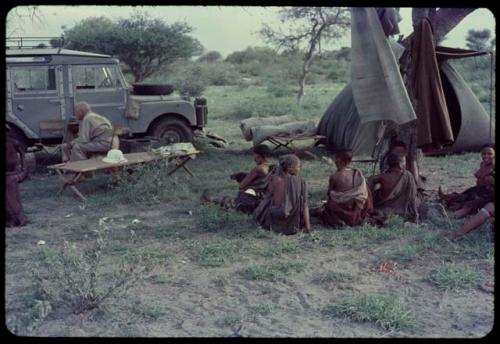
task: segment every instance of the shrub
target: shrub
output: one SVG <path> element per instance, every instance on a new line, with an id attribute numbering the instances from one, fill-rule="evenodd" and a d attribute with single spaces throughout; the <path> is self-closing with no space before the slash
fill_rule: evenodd
<path id="1" fill-rule="evenodd" d="M 283 97 L 292 95 L 293 91 L 289 85 L 283 80 L 272 80 L 267 83 L 266 92 L 275 97 Z"/>
<path id="2" fill-rule="evenodd" d="M 114 265 L 118 267 L 110 272 L 103 272 L 103 260 L 109 241 L 109 229 L 106 218 L 101 218 L 99 222 L 99 228 L 93 231 L 96 235 L 95 240 L 89 248 L 82 250 L 78 250 L 75 245 L 65 241 L 62 249 L 51 249 L 41 245 L 34 264 L 31 268 L 31 274 L 34 280 L 35 290 L 35 299 L 48 302 L 53 307 L 65 305 L 76 315 L 99 307 L 104 301 L 130 288 L 154 269 L 157 264 L 154 260 L 154 256 L 144 252 L 132 253 L 126 251 Z"/>
<path id="3" fill-rule="evenodd" d="M 296 114 L 297 110 L 294 99 L 286 97 L 277 98 L 263 97 L 253 97 L 255 98 L 246 99 L 238 103 L 226 114 L 226 118 L 237 119 L 243 119 L 251 117 L 262 117 L 277 116 L 289 114 Z"/>

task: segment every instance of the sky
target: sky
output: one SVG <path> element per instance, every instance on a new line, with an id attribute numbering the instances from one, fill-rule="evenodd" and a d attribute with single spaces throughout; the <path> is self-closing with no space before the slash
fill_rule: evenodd
<path id="1" fill-rule="evenodd" d="M 272 6 L 265 7 L 261 6 L 119 6 L 90 6 L 39 6 L 38 19 L 33 21 L 26 18 L 22 20 L 13 20 L 9 18 L 12 11 L 7 15 L 6 33 L 10 36 L 38 37 L 43 36 L 61 36 L 63 26 L 70 28 L 83 19 L 90 17 L 105 16 L 111 19 L 122 17 L 127 18 L 136 11 L 142 10 L 153 17 L 163 19 L 170 24 L 177 21 L 184 21 L 193 28 L 192 36 L 198 39 L 207 51 L 219 51 L 224 57 L 232 52 L 244 50 L 249 46 L 266 46 L 258 33 L 263 23 L 279 26 L 278 13 L 280 7 Z M 454 30 L 449 33 L 443 44 L 450 47 L 465 48 L 465 38 L 469 29 L 479 30 L 488 29 L 495 34 L 495 19 L 490 10 L 482 8 L 475 11 L 465 18 Z M 400 13 L 403 19 L 399 24 L 401 33 L 406 36 L 412 31 L 411 14 L 411 8 L 402 8 Z M 350 37 L 349 34 L 332 47 L 339 48 L 343 46 L 350 46 Z M 22 14 L 26 7 L 18 6 L 16 12 Z"/>

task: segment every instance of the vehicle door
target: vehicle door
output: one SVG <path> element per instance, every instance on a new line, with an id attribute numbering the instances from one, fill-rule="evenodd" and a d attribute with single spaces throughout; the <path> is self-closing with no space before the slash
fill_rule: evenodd
<path id="1" fill-rule="evenodd" d="M 7 71 L 7 114 L 8 120 L 13 122 L 23 130 L 28 137 L 37 138 L 53 138 L 62 137 L 65 120 L 64 115 L 64 102 L 62 82 L 62 66 L 46 65 L 42 66 L 26 65 L 10 66 Z"/>
<path id="2" fill-rule="evenodd" d="M 118 69 L 118 65 L 114 64 L 86 64 L 84 65 L 71 65 L 69 71 L 72 78 L 72 86 L 74 97 L 74 103 L 84 101 L 89 104 L 93 112 L 97 113 L 109 119 L 114 127 L 124 125 L 124 117 L 126 102 L 126 90 L 119 77 Z"/>

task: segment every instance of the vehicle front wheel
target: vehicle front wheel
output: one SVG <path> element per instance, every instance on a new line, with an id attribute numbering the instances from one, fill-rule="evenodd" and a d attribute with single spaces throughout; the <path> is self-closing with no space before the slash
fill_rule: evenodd
<path id="1" fill-rule="evenodd" d="M 170 144 L 182 142 L 193 142 L 193 133 L 191 129 L 181 120 L 176 118 L 164 118 L 155 124 L 150 130 L 149 135 L 156 137 L 166 144 Z"/>

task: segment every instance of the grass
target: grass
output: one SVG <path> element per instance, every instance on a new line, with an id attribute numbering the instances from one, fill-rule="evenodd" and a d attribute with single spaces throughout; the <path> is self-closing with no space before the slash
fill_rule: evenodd
<path id="1" fill-rule="evenodd" d="M 233 211 L 229 211 L 217 205 L 206 205 L 199 207 L 195 214 L 195 219 L 199 228 L 203 229 L 209 232 L 216 232 L 225 230 L 236 231 L 244 230 L 254 225 L 250 217 L 244 214 Z"/>
<path id="2" fill-rule="evenodd" d="M 318 284 L 346 283 L 353 282 L 359 279 L 358 277 L 347 271 L 330 271 L 323 273 L 316 277 L 313 281 Z"/>
<path id="3" fill-rule="evenodd" d="M 345 298 L 334 304 L 327 305 L 322 309 L 322 313 L 328 317 L 345 317 L 358 322 L 362 322 L 366 321 L 375 323 L 386 330 L 411 329 L 416 325 L 415 319 L 413 314 L 406 304 L 400 299 L 391 295 L 371 294 L 363 294 L 358 296 Z"/>
<path id="4" fill-rule="evenodd" d="M 420 256 L 421 252 L 423 251 L 423 247 L 417 244 L 407 244 L 386 254 L 382 259 L 383 261 L 388 260 L 392 260 L 404 265 L 409 263 L 416 259 L 416 258 Z"/>
<path id="5" fill-rule="evenodd" d="M 450 290 L 457 291 L 463 289 L 469 289 L 479 284 L 482 280 L 482 276 L 478 272 L 474 271 L 467 267 L 451 263 L 449 264 L 443 265 L 431 271 L 428 277 L 429 281 L 437 288 L 440 290 Z"/>
<path id="6" fill-rule="evenodd" d="M 286 282 L 290 275 L 304 271 L 305 267 L 304 263 L 296 262 L 279 262 L 281 263 L 259 265 L 251 266 L 240 271 L 244 278 L 251 280 L 259 281 L 278 282 Z"/>
<path id="7" fill-rule="evenodd" d="M 234 240 L 222 239 L 217 239 L 207 243 L 206 242 L 194 241 L 188 244 L 191 255 L 196 263 L 204 267 L 218 267 L 237 260 L 241 258 L 239 254 L 240 250 L 240 243 Z"/>

